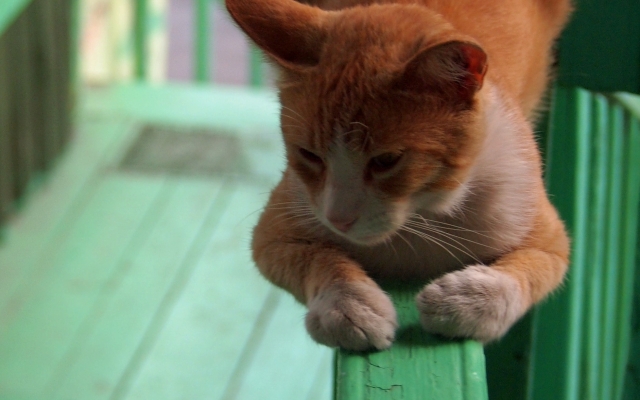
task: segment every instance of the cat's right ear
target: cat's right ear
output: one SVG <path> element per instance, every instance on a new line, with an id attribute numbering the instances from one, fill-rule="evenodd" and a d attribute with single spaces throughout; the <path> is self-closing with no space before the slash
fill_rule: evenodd
<path id="1" fill-rule="evenodd" d="M 226 0 L 226 6 L 230 14 L 243 31 L 264 51 L 283 67 L 296 70 L 303 68 L 317 65 L 326 35 L 326 30 L 323 25 L 327 12 L 315 7 L 305 5 L 293 0 Z"/>
<path id="2" fill-rule="evenodd" d="M 484 79 L 487 69 L 487 56 L 483 49 L 474 43 L 456 40 L 443 43 L 420 51 L 404 66 L 401 74 L 395 83 L 397 89 L 410 92 L 426 92 L 437 93 L 441 97 L 457 103 L 467 103 L 473 100 L 474 95 L 482 88 Z"/>

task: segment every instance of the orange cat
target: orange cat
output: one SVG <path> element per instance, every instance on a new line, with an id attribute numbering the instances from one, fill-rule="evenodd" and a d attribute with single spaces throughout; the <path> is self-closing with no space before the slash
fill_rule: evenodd
<path id="1" fill-rule="evenodd" d="M 568 0 L 335 0 L 317 1 L 318 7 L 287 0 L 227 0 L 227 7 L 238 24 L 276 64 L 280 73 L 278 85 L 282 105 L 281 124 L 289 163 L 254 232 L 253 256 L 262 274 L 309 306 L 305 324 L 312 337 L 320 343 L 357 350 L 390 347 L 397 324 L 393 304 L 373 279 L 415 280 L 427 284 L 415 299 L 425 330 L 452 337 L 470 337 L 485 342 L 500 338 L 518 318 L 560 284 L 567 269 L 569 245 L 565 230 L 543 188 L 540 156 L 530 126 L 547 84 L 552 45 L 571 11 Z"/>

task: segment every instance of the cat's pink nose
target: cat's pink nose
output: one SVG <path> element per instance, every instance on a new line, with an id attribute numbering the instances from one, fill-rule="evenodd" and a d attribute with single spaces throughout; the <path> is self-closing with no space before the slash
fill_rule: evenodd
<path id="1" fill-rule="evenodd" d="M 349 220 L 338 218 L 331 218 L 329 217 L 328 219 L 331 224 L 338 230 L 344 233 L 345 233 L 350 230 L 353 225 L 354 225 L 358 218 L 358 217 L 352 218 L 354 219 Z"/>

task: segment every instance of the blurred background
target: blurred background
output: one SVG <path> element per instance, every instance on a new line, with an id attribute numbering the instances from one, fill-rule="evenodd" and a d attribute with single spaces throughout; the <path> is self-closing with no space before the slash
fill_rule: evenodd
<path id="1" fill-rule="evenodd" d="M 206 0 L 3 0 L 0 4 L 0 399 L 330 399 L 332 351 L 311 341 L 304 329 L 304 308 L 260 276 L 250 258 L 251 231 L 284 165 L 278 118 L 279 109 L 266 66 L 229 19 L 221 2 Z"/>
<path id="2" fill-rule="evenodd" d="M 82 80 L 88 84 L 103 84 L 135 78 L 133 28 L 135 8 L 132 1 L 84 0 L 82 7 L 83 32 L 82 37 Z M 196 79 L 196 58 L 194 46 L 198 39 L 196 10 L 199 5 L 191 0 L 153 0 L 148 2 L 150 17 L 148 53 L 149 61 L 148 80 L 157 83 L 171 81 L 187 82 Z M 211 35 L 208 39 L 210 54 L 207 61 L 209 65 L 207 72 L 209 77 L 217 83 L 239 85 L 249 84 L 249 72 L 250 56 L 249 47 L 243 35 L 228 17 L 221 3 L 213 2 L 208 7 L 208 29 Z"/>

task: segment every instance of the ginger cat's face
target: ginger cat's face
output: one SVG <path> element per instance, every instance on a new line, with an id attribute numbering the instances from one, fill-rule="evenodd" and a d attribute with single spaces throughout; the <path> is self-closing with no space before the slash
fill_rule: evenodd
<path id="1" fill-rule="evenodd" d="M 277 63 L 281 71 L 279 84 L 282 107 L 281 124 L 287 152 L 288 165 L 300 182 L 299 189 L 316 218 L 336 233 L 356 243 L 373 244 L 388 240 L 417 209 L 447 214 L 455 210 L 464 194 L 464 183 L 484 136 L 476 93 L 481 87 L 486 68 L 486 55 L 479 47 L 457 33 L 437 15 L 425 9 L 388 5 L 358 8 L 331 13 L 305 7 L 297 14 L 289 8 L 287 17 L 277 13 L 252 19 L 251 10 L 230 11 L 245 30 Z M 402 29 L 386 30 L 386 19 L 405 21 Z M 424 35 L 424 25 L 435 27 L 430 37 Z M 278 20 L 265 26 L 270 17 Z"/>
<path id="2" fill-rule="evenodd" d="M 281 120 L 289 165 L 304 186 L 306 197 L 316 218 L 335 232 L 355 242 L 366 244 L 381 242 L 388 238 L 405 222 L 409 215 L 420 208 L 443 213 L 452 212 L 464 191 L 461 186 L 472 163 L 481 134 L 474 129 L 475 109 L 457 110 L 446 104 L 439 104 L 426 98 L 400 93 L 391 93 L 383 87 L 378 88 L 377 99 L 358 101 L 353 109 L 349 109 L 347 101 L 339 99 L 339 94 L 333 93 L 334 98 L 320 97 L 323 90 L 322 84 L 307 85 L 302 81 L 299 87 L 291 87 L 282 91 L 283 106 Z M 319 82 L 321 77 L 310 74 L 308 83 Z M 308 95 L 309 86 L 315 86 L 316 95 Z M 328 104 L 336 104 L 332 111 Z"/>

